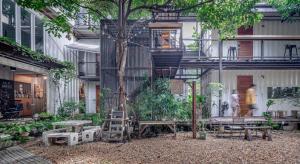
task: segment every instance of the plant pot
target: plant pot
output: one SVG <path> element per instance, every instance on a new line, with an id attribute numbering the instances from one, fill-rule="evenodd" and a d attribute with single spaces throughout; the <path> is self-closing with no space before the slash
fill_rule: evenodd
<path id="1" fill-rule="evenodd" d="M 207 134 L 205 131 L 200 131 L 199 134 L 199 139 L 202 140 L 206 140 Z"/>

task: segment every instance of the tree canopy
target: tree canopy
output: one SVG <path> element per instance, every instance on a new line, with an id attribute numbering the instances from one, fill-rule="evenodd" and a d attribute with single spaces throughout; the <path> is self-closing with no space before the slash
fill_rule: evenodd
<path id="1" fill-rule="evenodd" d="M 294 16 L 300 16 L 300 0 L 268 0 L 268 1 L 271 5 L 275 6 L 280 13 L 283 21 L 292 20 Z"/>

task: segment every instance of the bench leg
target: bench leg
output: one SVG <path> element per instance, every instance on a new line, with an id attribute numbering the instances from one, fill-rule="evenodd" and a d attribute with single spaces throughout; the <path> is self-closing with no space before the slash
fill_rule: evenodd
<path id="1" fill-rule="evenodd" d="M 271 130 L 268 129 L 267 132 L 268 141 L 272 141 L 272 137 Z"/>
<path id="2" fill-rule="evenodd" d="M 252 137 L 251 132 L 249 129 L 246 129 L 245 132 L 245 139 L 249 141 L 252 141 Z"/>
<path id="3" fill-rule="evenodd" d="M 73 134 L 69 136 L 68 139 L 68 146 L 72 146 L 78 144 L 78 134 Z"/>

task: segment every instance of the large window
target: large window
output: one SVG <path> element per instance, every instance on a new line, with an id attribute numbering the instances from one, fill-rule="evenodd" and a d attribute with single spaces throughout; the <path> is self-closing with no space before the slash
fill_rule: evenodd
<path id="1" fill-rule="evenodd" d="M 29 12 L 22 8 L 21 11 L 21 44 L 30 48 L 31 46 L 31 16 L 30 12 Z"/>
<path id="2" fill-rule="evenodd" d="M 16 23 L 15 14 L 15 3 L 10 0 L 3 0 L 2 3 L 2 14 L 1 19 L 3 27 L 3 36 L 10 38 L 10 39 L 15 40 L 16 36 L 16 32 L 15 27 Z"/>
<path id="3" fill-rule="evenodd" d="M 170 49 L 171 48 L 180 48 L 180 33 L 181 33 L 180 29 L 153 29 L 152 32 L 152 48 Z"/>
<path id="4" fill-rule="evenodd" d="M 44 44 L 43 29 L 43 24 L 42 20 L 36 17 L 35 18 L 35 50 L 38 52 L 43 53 L 44 49 L 43 51 Z"/>

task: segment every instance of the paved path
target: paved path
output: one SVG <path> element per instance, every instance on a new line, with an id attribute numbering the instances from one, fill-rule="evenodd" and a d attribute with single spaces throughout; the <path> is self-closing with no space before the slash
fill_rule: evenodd
<path id="1" fill-rule="evenodd" d="M 12 164 L 10 163 L 19 164 L 51 164 L 51 162 L 47 160 L 33 154 L 18 146 L 14 146 L 0 151 L 0 164 Z"/>

